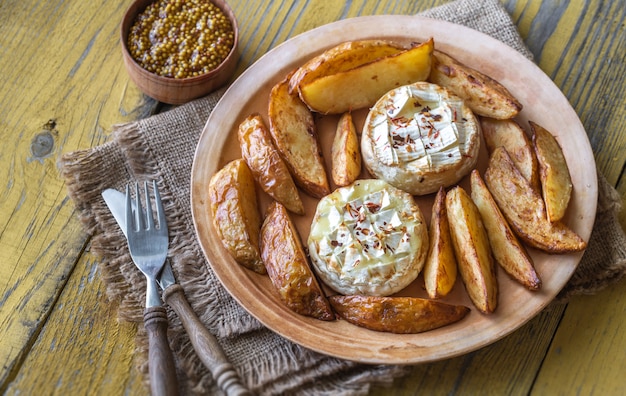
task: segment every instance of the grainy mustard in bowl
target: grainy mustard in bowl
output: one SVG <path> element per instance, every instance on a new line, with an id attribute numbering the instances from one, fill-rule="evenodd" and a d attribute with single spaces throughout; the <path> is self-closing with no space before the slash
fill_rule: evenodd
<path id="1" fill-rule="evenodd" d="M 121 28 L 121 37 L 124 62 L 131 78 L 144 93 L 162 102 L 173 104 L 180 104 L 205 95 L 225 84 L 233 74 L 237 59 L 237 47 L 238 31 L 236 19 L 230 7 L 222 0 L 137 0 L 129 8 L 123 20 Z"/>

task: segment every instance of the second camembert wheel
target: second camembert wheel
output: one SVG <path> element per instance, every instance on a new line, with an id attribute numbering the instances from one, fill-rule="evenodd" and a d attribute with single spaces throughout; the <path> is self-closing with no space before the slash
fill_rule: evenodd
<path id="1" fill-rule="evenodd" d="M 422 212 L 411 195 L 390 185 L 382 180 L 367 179 L 357 181 L 348 186 L 340 188 L 320 200 L 314 216 L 308 240 L 309 252 L 314 269 L 324 283 L 339 293 L 347 295 L 355 294 L 377 296 L 387 296 L 402 290 L 416 279 L 424 264 L 429 244 L 427 228 Z"/>

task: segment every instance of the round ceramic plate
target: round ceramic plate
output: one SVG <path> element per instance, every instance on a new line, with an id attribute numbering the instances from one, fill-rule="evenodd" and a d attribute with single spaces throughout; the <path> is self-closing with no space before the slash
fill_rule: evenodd
<path id="1" fill-rule="evenodd" d="M 517 329 L 543 309 L 564 286 L 578 265 L 582 254 L 548 255 L 534 250 L 530 252 L 543 283 L 540 291 L 532 292 L 515 282 L 502 270 L 498 268 L 499 304 L 495 314 L 483 315 L 476 310 L 467 296 L 462 281 L 458 278 L 453 291 L 442 301 L 469 306 L 472 310 L 463 320 L 448 326 L 420 334 L 404 335 L 371 331 L 340 320 L 325 322 L 296 314 L 284 306 L 267 276 L 261 276 L 235 263 L 223 247 L 213 227 L 206 189 L 213 174 L 227 162 L 240 156 L 237 134 L 238 124 L 251 113 L 258 112 L 267 120 L 268 95 L 273 85 L 311 57 L 341 42 L 362 39 L 388 39 L 407 43 L 434 38 L 436 48 L 443 50 L 464 63 L 500 81 L 525 107 L 517 119 L 527 129 L 529 119 L 553 132 L 562 145 L 572 175 L 574 190 L 565 222 L 585 239 L 589 239 L 595 216 L 597 193 L 596 169 L 591 148 L 583 126 L 566 98 L 548 77 L 534 64 L 506 45 L 488 36 L 458 25 L 412 16 L 369 16 L 344 20 L 320 27 L 293 38 L 267 53 L 245 72 L 228 90 L 210 116 L 199 141 L 193 165 L 191 203 L 197 235 L 208 261 L 224 286 L 241 305 L 267 327 L 290 340 L 303 346 L 328 355 L 362 362 L 403 364 L 433 361 L 464 354 L 494 342 Z M 338 117 L 325 116 L 315 119 L 327 164 L 332 138 Z M 292 216 L 302 238 L 306 241 L 317 201 L 301 192 L 307 212 L 305 216 Z M 421 276 L 399 295 L 426 297 Z M 430 219 L 433 196 L 426 196 L 417 199 L 426 219 Z M 360 131 L 367 111 L 355 112 L 355 123 Z M 260 210 L 264 213 L 270 199 L 259 190 Z M 483 147 L 479 161 L 479 170 L 484 171 L 487 157 Z M 467 178 L 460 183 L 469 191 Z"/>

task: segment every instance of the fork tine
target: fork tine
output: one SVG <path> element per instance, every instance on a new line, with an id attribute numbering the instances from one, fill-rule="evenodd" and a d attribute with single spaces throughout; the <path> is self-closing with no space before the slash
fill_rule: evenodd
<path id="1" fill-rule="evenodd" d="M 145 228 L 145 222 L 143 213 L 143 209 L 141 201 L 141 194 L 138 181 L 135 184 L 136 195 L 135 199 L 136 203 L 136 230 L 144 230 Z"/>
<path id="2" fill-rule="evenodd" d="M 152 230 L 156 227 L 155 226 L 150 199 L 150 195 L 148 187 L 148 183 L 146 180 L 144 183 L 145 198 L 146 206 L 146 216 L 147 228 L 148 230 Z"/>
<path id="3" fill-rule="evenodd" d="M 160 232 L 167 232 L 167 223 L 163 206 L 159 191 L 157 187 L 156 180 L 153 180 L 153 186 L 155 202 L 156 209 Z"/>

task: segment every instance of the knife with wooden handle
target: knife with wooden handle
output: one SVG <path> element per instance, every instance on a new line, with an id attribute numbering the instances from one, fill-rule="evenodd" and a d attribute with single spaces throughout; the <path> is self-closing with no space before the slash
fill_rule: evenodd
<path id="1" fill-rule="evenodd" d="M 228 360 L 217 340 L 202 323 L 191 307 L 185 296 L 184 291 L 180 285 L 176 283 L 169 261 L 166 261 L 157 281 L 163 291 L 162 297 L 165 302 L 170 305 L 179 317 L 199 358 L 211 372 L 219 387 L 229 396 L 247 396 L 252 395 L 242 383 L 240 378 L 233 366 Z M 114 189 L 106 189 L 102 193 L 105 202 L 123 232 L 126 233 L 125 206 L 125 195 Z"/>
<path id="2" fill-rule="evenodd" d="M 163 291 L 162 296 L 163 300 L 174 309 L 181 321 L 199 358 L 211 372 L 219 387 L 229 396 L 244 396 L 252 394 L 243 386 L 237 373 L 232 365 L 228 360 L 217 340 L 206 328 L 199 319 L 191 307 L 186 298 L 182 287 L 176 283 L 169 263 L 167 263 L 160 276 L 158 282 Z"/>

